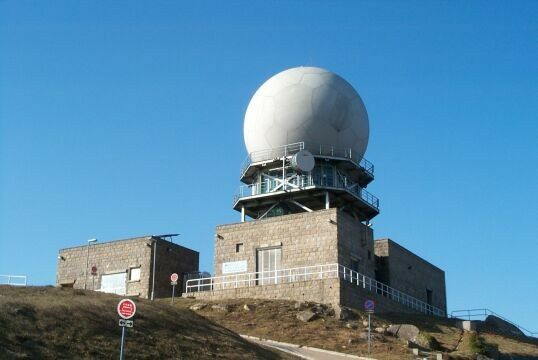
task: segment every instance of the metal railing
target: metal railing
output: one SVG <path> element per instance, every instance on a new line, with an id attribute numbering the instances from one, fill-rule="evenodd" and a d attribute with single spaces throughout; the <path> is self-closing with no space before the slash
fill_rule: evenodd
<path id="1" fill-rule="evenodd" d="M 307 175 L 299 175 L 295 176 L 291 179 L 286 180 L 284 190 L 314 186 L 325 187 L 329 188 L 342 189 L 347 191 L 367 204 L 379 211 L 379 199 L 369 192 L 355 183 L 348 181 L 346 177 L 341 176 L 330 178 L 322 176 L 315 176 L 311 174 Z M 266 181 L 240 186 L 238 193 L 233 197 L 233 205 L 241 198 L 261 195 L 283 190 L 282 185 L 273 180 L 266 180 Z"/>
<path id="2" fill-rule="evenodd" d="M 187 294 L 205 291 L 215 291 L 238 288 L 279 284 L 292 283 L 301 281 L 316 280 L 335 278 L 340 278 L 366 290 L 388 298 L 403 305 L 423 313 L 439 316 L 445 316 L 444 311 L 369 277 L 339 264 L 335 263 L 331 264 L 317 265 L 270 271 L 247 273 L 240 273 L 215 277 L 211 277 L 187 280 L 185 288 Z"/>
<path id="3" fill-rule="evenodd" d="M 532 337 L 538 337 L 538 332 L 534 332 L 527 329 L 517 324 L 500 315 L 489 309 L 468 309 L 466 310 L 457 310 L 451 311 L 450 316 L 451 318 L 472 320 L 475 319 L 485 319 L 487 316 L 492 315 L 514 326 L 520 330 L 525 334 Z"/>
<path id="4" fill-rule="evenodd" d="M 298 142 L 272 149 L 261 150 L 250 153 L 243 162 L 240 169 L 240 176 L 242 177 L 248 167 L 253 163 L 272 160 L 280 158 L 284 156 L 291 156 L 303 149 L 305 149 L 305 142 Z M 364 170 L 366 172 L 372 177 L 374 177 L 374 165 L 369 161 L 363 157 L 359 158 L 355 155 L 351 148 L 345 149 L 341 148 L 337 148 L 332 145 L 326 144 L 321 144 L 314 147 L 308 147 L 308 150 L 315 156 L 323 156 L 348 159 Z"/>
<path id="5" fill-rule="evenodd" d="M 240 176 L 242 176 L 248 167 L 253 163 L 270 160 L 276 159 L 280 158 L 284 156 L 290 156 L 295 154 L 304 149 L 304 142 L 297 142 L 299 143 L 294 143 L 275 148 L 261 150 L 250 153 L 247 157 L 243 162 L 241 166 L 240 172 Z"/>
<path id="6" fill-rule="evenodd" d="M 0 275 L 0 285 L 22 286 L 27 286 L 27 276 L 23 275 Z"/>

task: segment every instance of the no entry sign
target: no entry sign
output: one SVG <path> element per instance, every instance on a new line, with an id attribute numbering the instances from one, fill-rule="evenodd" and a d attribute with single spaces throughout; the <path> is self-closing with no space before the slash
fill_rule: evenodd
<path id="1" fill-rule="evenodd" d="M 176 273 L 172 273 L 174 274 L 171 274 L 170 278 L 171 282 L 177 282 L 178 278 L 178 274 Z"/>
<path id="2" fill-rule="evenodd" d="M 364 304 L 364 308 L 366 311 L 370 311 L 373 312 L 375 308 L 375 304 L 373 300 L 366 300 Z"/>
<path id="3" fill-rule="evenodd" d="M 132 300 L 128 299 L 123 299 L 118 303 L 117 307 L 117 311 L 120 317 L 124 319 L 129 319 L 133 317 L 135 315 L 136 311 L 136 306 L 135 304 Z"/>

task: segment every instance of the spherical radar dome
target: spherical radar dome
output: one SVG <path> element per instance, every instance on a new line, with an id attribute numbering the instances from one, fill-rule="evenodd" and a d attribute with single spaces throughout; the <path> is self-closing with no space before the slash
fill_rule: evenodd
<path id="1" fill-rule="evenodd" d="M 304 142 L 306 149 L 315 154 L 319 152 L 320 145 L 326 147 L 331 146 L 337 149 L 351 149 L 354 158 L 359 159 L 364 155 L 368 144 L 369 130 L 368 116 L 364 105 L 359 95 L 349 83 L 339 76 L 324 69 L 312 67 L 297 67 L 280 72 L 265 82 L 256 92 L 249 103 L 244 119 L 244 139 L 248 153 L 274 148 L 297 142 Z"/>

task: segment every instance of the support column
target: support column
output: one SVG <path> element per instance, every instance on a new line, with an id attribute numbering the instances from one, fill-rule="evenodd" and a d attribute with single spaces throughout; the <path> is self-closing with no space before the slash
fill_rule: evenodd
<path id="1" fill-rule="evenodd" d="M 245 208 L 243 204 L 241 207 L 241 222 L 245 222 Z"/>
<path id="2" fill-rule="evenodd" d="M 330 205 L 329 192 L 325 192 L 325 209 L 329 209 L 330 207 Z"/>

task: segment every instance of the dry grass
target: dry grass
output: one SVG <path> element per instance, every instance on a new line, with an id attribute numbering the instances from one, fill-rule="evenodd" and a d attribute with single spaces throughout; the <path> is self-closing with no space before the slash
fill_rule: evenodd
<path id="1" fill-rule="evenodd" d="M 311 322 L 305 323 L 295 318 L 297 313 L 293 302 L 270 300 L 238 300 L 218 302 L 230 304 L 232 311 L 226 312 L 212 310 L 210 306 L 198 311 L 198 313 L 235 332 L 263 338 L 309 346 L 364 356 L 368 355 L 366 340 L 360 338 L 360 334 L 364 328 L 360 313 L 354 319 L 347 321 L 340 321 L 331 316 L 322 316 Z M 393 337 L 382 337 L 373 341 L 372 356 L 378 359 L 414 359 L 404 343 Z M 175 305 L 180 308 L 186 308 L 198 302 L 192 300 L 184 299 Z M 245 303 L 253 304 L 255 309 L 251 311 L 246 311 L 242 308 Z M 375 326 L 379 326 L 386 322 L 379 318 L 373 317 Z M 355 329 L 346 327 L 347 323 L 351 324 Z"/>
<path id="2" fill-rule="evenodd" d="M 18 358 L 61 359 L 105 359 L 118 357 L 121 329 L 118 325 L 118 316 L 115 310 L 119 297 L 95 292 L 47 287 L 14 288 L 0 285 L 0 359 Z M 128 359 L 291 359 L 286 355 L 281 355 L 247 342 L 231 331 L 189 310 L 172 307 L 165 303 L 154 303 L 136 298 L 137 313 L 134 319 L 135 326 L 127 332 L 125 351 Z"/>
<path id="3" fill-rule="evenodd" d="M 367 356 L 367 341 L 359 337 L 364 330 L 363 320 L 367 317 L 363 312 L 354 311 L 354 319 L 347 321 L 336 320 L 333 316 L 323 315 L 311 322 L 305 323 L 296 318 L 297 311 L 293 302 L 270 300 L 239 300 L 219 301 L 230 305 L 231 311 L 227 312 L 215 310 L 208 306 L 197 313 L 235 332 L 280 341 L 310 346 L 362 356 Z M 483 352 L 504 359 L 538 359 L 538 341 L 534 339 L 512 338 L 488 333 L 476 335 L 474 343 L 472 334 L 464 332 L 455 326 L 455 320 L 416 315 L 404 314 L 389 314 L 380 316 L 373 316 L 374 327 L 385 325 L 401 323 L 414 324 L 424 333 L 435 338 L 440 346 L 440 350 L 448 359 L 475 359 L 478 353 Z M 391 336 L 378 336 L 373 343 L 372 356 L 378 359 L 414 359 L 406 344 Z M 182 299 L 174 305 L 179 308 L 187 308 L 195 303 L 205 302 L 188 299 Z M 245 303 L 254 305 L 254 311 L 247 311 L 242 308 Z M 358 328 L 355 329 L 347 327 L 348 323 Z M 206 302 L 212 304 L 216 302 Z"/>

